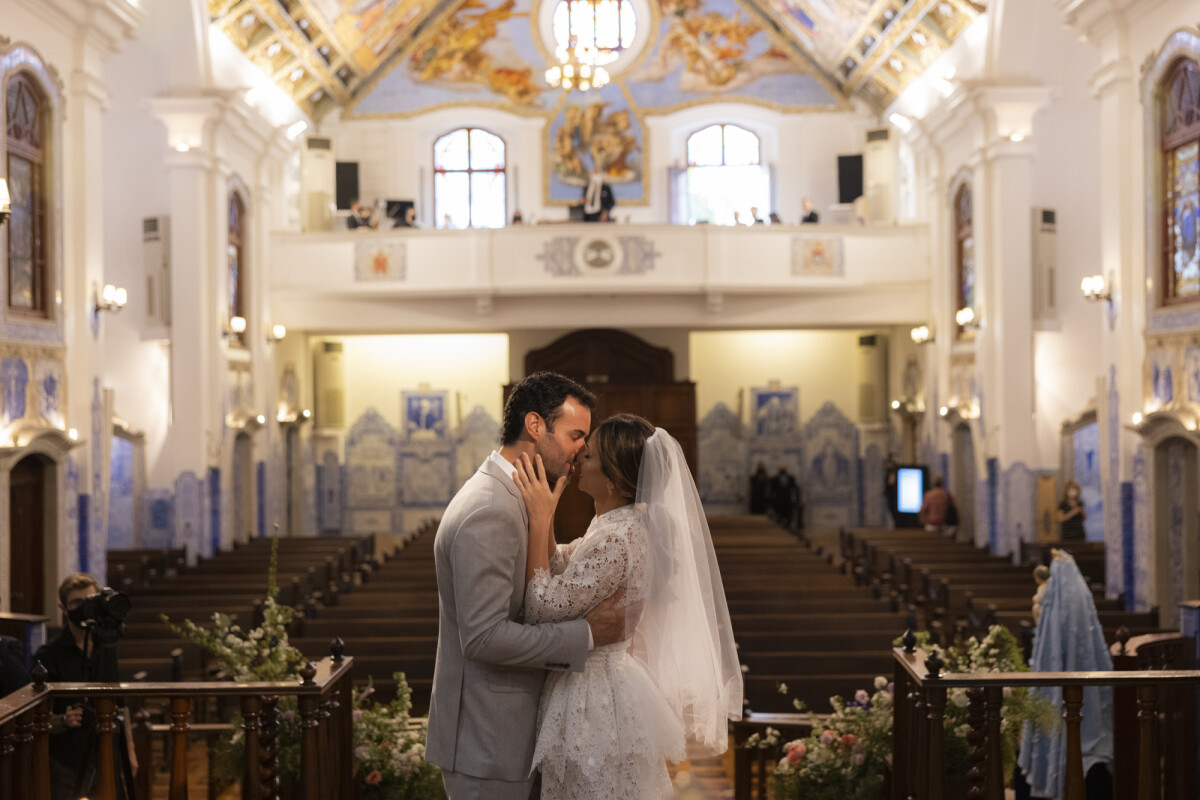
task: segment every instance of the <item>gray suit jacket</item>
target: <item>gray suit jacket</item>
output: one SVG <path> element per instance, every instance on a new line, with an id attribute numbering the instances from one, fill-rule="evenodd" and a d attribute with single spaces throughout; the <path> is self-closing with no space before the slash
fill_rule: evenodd
<path id="1" fill-rule="evenodd" d="M 529 776 L 536 735 L 536 716 L 546 670 L 583 671 L 590 634 L 585 620 L 534 626 L 522 624 L 529 519 L 515 483 L 489 460 L 469 479 L 447 507 L 437 531 L 434 548 L 439 591 L 439 636 L 430 709 L 426 759 L 446 770 L 480 778 L 513 781 L 523 780 Z"/>

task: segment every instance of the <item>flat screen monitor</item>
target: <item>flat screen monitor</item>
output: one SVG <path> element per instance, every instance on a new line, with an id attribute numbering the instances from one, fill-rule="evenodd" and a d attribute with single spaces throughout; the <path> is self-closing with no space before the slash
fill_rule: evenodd
<path id="1" fill-rule="evenodd" d="M 915 514 L 919 513 L 923 501 L 924 487 L 924 470 L 918 467 L 902 467 L 897 470 L 897 512 Z"/>

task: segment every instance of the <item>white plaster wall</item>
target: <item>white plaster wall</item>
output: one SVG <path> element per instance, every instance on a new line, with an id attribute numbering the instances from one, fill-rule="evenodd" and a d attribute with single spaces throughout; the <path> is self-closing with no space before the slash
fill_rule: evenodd
<path id="1" fill-rule="evenodd" d="M 177 474 L 163 470 L 162 452 L 170 422 L 170 349 L 164 342 L 143 339 L 146 330 L 147 290 L 143 257 L 142 218 L 170 214 L 169 174 L 158 155 L 167 149 L 166 128 L 149 114 L 144 101 L 168 90 L 171 79 L 167 70 L 153 67 L 168 62 L 176 48 L 182 24 L 187 22 L 187 5 L 166 0 L 144 0 L 148 17 L 138 37 L 108 61 L 105 74 L 112 91 L 103 137 L 104 167 L 104 243 L 105 277 L 108 282 L 127 289 L 129 302 L 119 315 L 102 315 L 106 335 L 103 383 L 115 390 L 115 409 L 134 429 L 145 432 L 149 486 L 170 487 Z"/>
<path id="2" fill-rule="evenodd" d="M 418 391 L 420 384 L 427 383 L 432 391 L 449 390 L 446 413 L 450 427 L 458 427 L 458 402 L 464 417 L 477 405 L 482 406 L 493 419 L 500 420 L 503 387 L 509 380 L 509 341 L 505 334 L 415 335 L 341 337 L 345 375 L 346 428 L 350 428 L 368 408 L 374 407 L 392 427 L 400 427 L 401 391 Z"/>
<path id="3" fill-rule="evenodd" d="M 1055 99 L 1036 116 L 1033 137 L 1036 144 L 1033 193 L 1035 205 L 1057 211 L 1057 320 L 1034 337 L 1035 408 L 1039 461 L 1029 467 L 1055 469 L 1059 467 L 1058 435 L 1061 424 L 1090 406 L 1095 390 L 1095 378 L 1105 372 L 1102 348 L 1093 345 L 1106 308 L 1083 300 L 1079 287 L 1082 278 L 1100 271 L 1100 241 L 1096 231 L 1100 210 L 1099 135 L 1099 107 L 1089 88 L 1089 79 L 1098 63 L 1093 50 L 1060 24 L 1058 14 L 1049 3 L 1035 4 L 1037 19 L 1033 26 L 1031 71 L 1057 90 Z"/>
<path id="4" fill-rule="evenodd" d="M 778 379 L 783 387 L 796 386 L 800 387 L 800 422 L 807 420 L 826 402 L 832 402 L 851 420 L 858 421 L 859 354 L 857 341 L 861 331 L 776 330 L 772 331 L 740 331 L 694 332 L 690 334 L 691 377 L 696 383 L 698 418 L 702 418 L 720 401 L 737 413 L 739 392 L 744 390 L 743 421 L 749 422 L 750 388 L 767 386 L 770 380 Z"/>

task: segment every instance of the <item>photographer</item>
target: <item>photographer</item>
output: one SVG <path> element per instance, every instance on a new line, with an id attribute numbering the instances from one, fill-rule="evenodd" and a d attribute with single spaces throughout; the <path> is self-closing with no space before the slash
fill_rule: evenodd
<path id="1" fill-rule="evenodd" d="M 62 613 L 64 626 L 57 637 L 39 649 L 35 657 L 47 669 L 49 682 L 90 682 L 117 679 L 115 649 L 100 642 L 80 617 L 80 609 L 90 610 L 84 601 L 102 592 L 95 578 L 83 573 L 75 573 L 64 579 L 58 590 L 59 608 Z M 95 739 L 96 717 L 94 710 L 79 700 L 62 699 L 55 702 L 51 719 L 50 762 L 52 797 L 56 800 L 71 800 L 91 794 L 97 770 L 99 748 Z M 127 748 L 113 748 L 118 752 L 127 751 L 131 772 L 136 775 L 137 767 L 130 725 L 123 725 Z M 126 706 L 123 717 L 129 721 L 130 715 Z M 121 775 L 120 764 L 116 774 Z"/>

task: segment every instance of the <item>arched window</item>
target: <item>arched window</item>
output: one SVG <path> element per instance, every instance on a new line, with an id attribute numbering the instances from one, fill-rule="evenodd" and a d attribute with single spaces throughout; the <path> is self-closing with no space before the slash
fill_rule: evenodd
<path id="1" fill-rule="evenodd" d="M 460 128 L 443 136 L 434 143 L 434 198 L 435 224 L 437 228 L 503 228 L 506 220 L 506 183 L 505 142 L 498 136 L 480 128 Z"/>
<path id="2" fill-rule="evenodd" d="M 5 94 L 7 149 L 6 171 L 12 214 L 8 224 L 8 305 L 11 310 L 35 316 L 47 317 L 47 252 L 50 236 L 47 212 L 47 132 L 45 95 L 30 74 L 18 71 L 7 83 Z"/>
<path id="3" fill-rule="evenodd" d="M 956 293 L 955 301 L 956 323 L 956 333 L 959 338 L 966 336 L 973 328 L 972 323 L 975 313 L 975 274 L 972 193 L 969 185 L 964 183 L 957 191 L 954 197 L 954 210 Z M 965 309 L 970 309 L 969 320 L 964 317 Z"/>
<path id="4" fill-rule="evenodd" d="M 246 291 L 245 228 L 245 204 L 239 192 L 233 191 L 229 195 L 228 212 L 227 255 L 227 269 L 226 282 L 229 320 L 235 317 L 246 319 Z M 245 346 L 245 331 L 234 334 L 232 341 L 241 346 Z"/>
<path id="5" fill-rule="evenodd" d="M 1200 300 L 1200 63 L 1183 57 L 1170 70 L 1163 85 L 1163 109 L 1161 145 L 1164 159 L 1166 200 L 1164 212 L 1164 304 Z"/>
<path id="6" fill-rule="evenodd" d="M 769 173 L 761 163 L 760 139 L 753 132 L 731 124 L 713 124 L 694 133 L 687 139 L 689 221 L 720 224 L 753 223 L 756 219 L 765 220 L 771 212 Z"/>
<path id="7" fill-rule="evenodd" d="M 559 0 L 553 12 L 553 28 L 557 55 L 560 61 L 565 60 L 568 50 L 574 50 L 580 62 L 594 66 L 610 64 L 618 59 L 622 51 L 632 46 L 636 30 L 636 14 L 631 0 Z"/>

